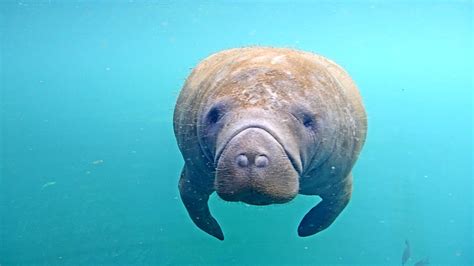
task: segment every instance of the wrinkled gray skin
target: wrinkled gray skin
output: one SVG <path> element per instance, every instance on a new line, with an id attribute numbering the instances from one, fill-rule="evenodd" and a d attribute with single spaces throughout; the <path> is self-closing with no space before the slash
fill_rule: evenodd
<path id="1" fill-rule="evenodd" d="M 356 86 L 344 70 L 331 61 L 320 56 L 296 50 L 261 47 L 252 47 L 222 51 L 207 58 L 196 67 L 187 80 L 179 96 L 174 113 L 174 128 L 177 141 L 185 162 L 179 183 L 181 198 L 191 218 L 198 227 L 220 240 L 224 239 L 222 230 L 209 211 L 208 198 L 215 191 L 225 201 L 240 201 L 256 205 L 263 205 L 288 202 L 298 194 L 321 196 L 322 201 L 308 212 L 299 225 L 298 232 L 299 236 L 309 236 L 327 228 L 343 210 L 351 197 L 352 185 L 351 171 L 365 140 L 367 126 L 364 108 Z"/>

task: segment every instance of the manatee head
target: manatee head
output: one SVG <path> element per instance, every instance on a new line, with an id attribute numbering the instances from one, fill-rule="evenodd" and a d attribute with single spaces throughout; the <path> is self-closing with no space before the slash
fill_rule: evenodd
<path id="1" fill-rule="evenodd" d="M 308 103 L 307 88 L 301 78 L 294 77 L 291 72 L 284 69 L 257 66 L 238 69 L 224 69 L 220 75 L 226 77 L 215 82 L 204 97 L 205 101 L 200 111 L 198 133 L 199 142 L 204 155 L 214 164 L 215 170 L 214 186 L 218 196 L 227 201 L 241 201 L 249 204 L 260 205 L 288 202 L 296 196 L 300 189 L 300 178 L 305 171 L 309 169 L 321 143 L 322 120 L 312 104 Z"/>

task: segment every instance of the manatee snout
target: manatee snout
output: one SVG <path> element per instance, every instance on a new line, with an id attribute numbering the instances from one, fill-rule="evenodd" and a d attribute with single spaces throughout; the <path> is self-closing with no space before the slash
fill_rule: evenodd
<path id="1" fill-rule="evenodd" d="M 298 173 L 294 168 L 282 145 L 269 133 L 263 129 L 251 127 L 243 130 L 230 139 L 217 159 L 217 165 L 215 183 L 217 194 L 223 199 L 227 201 L 240 201 L 255 205 L 263 205 L 288 202 L 295 197 L 298 192 Z"/>

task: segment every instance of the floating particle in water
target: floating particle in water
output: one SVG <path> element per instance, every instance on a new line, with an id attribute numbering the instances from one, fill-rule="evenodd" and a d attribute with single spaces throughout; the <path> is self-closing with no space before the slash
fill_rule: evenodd
<path id="1" fill-rule="evenodd" d="M 52 182 L 48 182 L 44 184 L 43 185 L 41 189 L 42 189 L 42 190 L 48 187 L 55 185 L 57 183 L 54 181 L 50 181 Z"/>
<path id="2" fill-rule="evenodd" d="M 92 162 L 92 164 L 97 165 L 104 163 L 105 162 L 101 159 L 97 160 L 96 160 Z"/>

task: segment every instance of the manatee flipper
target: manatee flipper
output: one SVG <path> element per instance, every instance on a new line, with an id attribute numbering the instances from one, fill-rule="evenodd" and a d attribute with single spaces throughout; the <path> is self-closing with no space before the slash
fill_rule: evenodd
<path id="1" fill-rule="evenodd" d="M 209 209 L 208 202 L 210 194 L 214 191 L 208 191 L 202 187 L 198 186 L 192 182 L 193 178 L 190 177 L 191 171 L 186 170 L 188 169 L 184 165 L 179 183 L 179 189 L 181 198 L 187 210 L 189 215 L 193 221 L 200 229 L 213 236 L 220 240 L 224 240 L 224 236 L 222 231 L 218 223 L 211 214 Z"/>
<path id="2" fill-rule="evenodd" d="M 338 191 L 335 193 L 321 194 L 322 201 L 320 202 L 307 213 L 302 220 L 298 228 L 298 235 L 302 237 L 310 236 L 323 230 L 330 226 L 346 206 L 350 200 L 352 188 L 352 176 L 350 173 L 342 184 L 340 189 L 331 188 L 331 191 Z"/>

